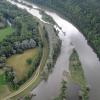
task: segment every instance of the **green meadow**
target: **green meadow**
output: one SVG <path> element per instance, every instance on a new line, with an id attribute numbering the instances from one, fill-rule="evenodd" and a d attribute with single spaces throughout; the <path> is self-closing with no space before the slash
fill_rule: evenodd
<path id="1" fill-rule="evenodd" d="M 11 27 L 5 27 L 7 28 L 0 29 L 0 42 L 4 40 L 3 39 L 7 38 L 5 37 L 13 33 L 14 31 L 15 30 Z"/>

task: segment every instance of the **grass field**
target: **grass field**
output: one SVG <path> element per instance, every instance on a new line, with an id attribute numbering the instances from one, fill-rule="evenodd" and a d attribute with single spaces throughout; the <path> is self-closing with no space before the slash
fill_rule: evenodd
<path id="1" fill-rule="evenodd" d="M 32 58 L 32 59 L 36 57 L 36 56 L 39 52 L 39 49 L 38 51 L 39 48 L 34 48 L 36 49 L 31 49 L 26 51 L 22 54 L 17 54 L 9 58 L 8 57 L 7 64 L 8 64 L 13 68 L 16 73 L 18 79 L 20 80 L 24 78 L 29 70 L 30 70 L 31 66 L 32 65 L 28 65 L 26 61 L 28 60 L 26 59 Z"/>
<path id="2" fill-rule="evenodd" d="M 14 30 L 14 29 L 10 27 L 5 27 L 7 28 L 0 29 L 0 42 L 7 36 L 11 34 Z"/>
<path id="3" fill-rule="evenodd" d="M 5 75 L 3 70 L 0 69 L 0 86 L 3 85 L 7 84 L 6 83 Z"/>
<path id="4" fill-rule="evenodd" d="M 2 85 L 6 84 L 5 76 L 4 72 L 3 74 L 0 74 L 0 85 Z"/>

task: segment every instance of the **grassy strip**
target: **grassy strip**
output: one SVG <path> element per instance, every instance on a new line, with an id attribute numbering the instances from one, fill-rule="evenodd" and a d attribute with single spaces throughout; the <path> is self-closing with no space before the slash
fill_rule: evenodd
<path id="1" fill-rule="evenodd" d="M 4 40 L 3 39 L 7 38 L 5 37 L 7 36 L 14 32 L 14 29 L 10 27 L 5 27 L 7 28 L 0 29 L 0 42 Z"/>
<path id="2" fill-rule="evenodd" d="M 87 88 L 87 84 L 86 80 L 84 76 L 84 72 L 82 68 L 82 66 L 79 59 L 78 54 L 74 51 L 71 56 L 70 59 L 70 67 L 71 77 L 71 81 L 74 81 L 75 82 L 80 86 L 81 90 L 81 94 L 83 99 L 81 100 L 88 100 L 88 92 L 89 92 Z"/>
<path id="3" fill-rule="evenodd" d="M 6 84 L 5 75 L 3 72 L 1 75 L 0 73 L 0 85 L 2 85 Z"/>

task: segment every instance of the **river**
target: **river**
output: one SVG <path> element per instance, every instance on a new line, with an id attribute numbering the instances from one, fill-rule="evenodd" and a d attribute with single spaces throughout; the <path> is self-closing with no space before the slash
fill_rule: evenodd
<path id="1" fill-rule="evenodd" d="M 65 70 L 69 72 L 69 58 L 71 54 L 73 48 L 75 48 L 78 53 L 80 60 L 82 64 L 84 70 L 85 76 L 89 85 L 91 88 L 89 95 L 90 96 L 89 100 L 100 100 L 100 71 L 100 64 L 99 60 L 93 50 L 88 44 L 86 39 L 85 38 L 79 30 L 75 28 L 76 27 L 64 19 L 60 17 L 60 16 L 53 12 L 45 11 L 47 14 L 51 16 L 54 20 L 62 29 L 58 29 L 60 30 L 59 35 L 59 37 L 62 41 L 61 53 L 56 62 L 55 67 L 52 74 L 50 74 L 47 82 L 42 81 L 32 92 L 32 93 L 36 94 L 36 97 L 33 98 L 33 100 L 53 100 L 53 98 L 57 96 L 59 93 L 61 85 L 61 82 L 63 78 L 63 71 L 65 71 Z M 38 17 L 41 21 L 46 22 L 42 20 L 42 16 L 37 9 L 39 7 L 33 4 L 29 4 L 33 6 L 32 7 L 31 10 L 28 6 L 24 5 L 22 5 L 19 1 L 19 3 L 11 1 L 12 0 L 6 0 L 17 6 L 20 8 L 27 10 L 28 12 L 34 16 Z M 74 91 L 72 96 L 74 96 L 75 92 Z M 73 97 L 75 99 L 69 99 L 72 100 L 77 100 Z M 25 2 L 23 3 L 28 3 L 26 2 Z M 73 46 L 71 45 L 72 43 L 73 45 Z"/>

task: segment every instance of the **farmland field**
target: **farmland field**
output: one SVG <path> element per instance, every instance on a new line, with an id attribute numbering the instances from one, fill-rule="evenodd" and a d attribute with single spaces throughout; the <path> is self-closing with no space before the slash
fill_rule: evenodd
<path id="1" fill-rule="evenodd" d="M 28 61 L 26 60 L 32 58 L 34 61 L 34 58 L 38 55 L 39 51 L 38 49 L 40 48 L 33 48 L 35 49 L 31 49 L 26 51 L 22 54 L 17 54 L 11 57 L 7 60 L 7 64 L 11 66 L 14 70 L 16 73 L 17 77 L 19 80 L 24 78 L 29 70 L 30 70 L 31 66 L 32 65 L 28 65 L 26 61 Z"/>

